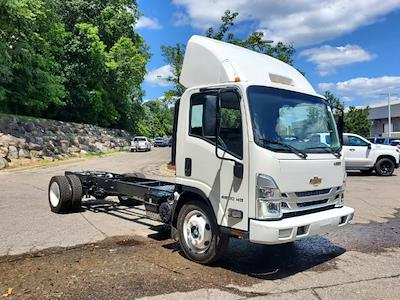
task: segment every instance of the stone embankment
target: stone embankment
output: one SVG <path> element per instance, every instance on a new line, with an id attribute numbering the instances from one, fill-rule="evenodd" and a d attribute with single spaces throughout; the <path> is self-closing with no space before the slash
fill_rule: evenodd
<path id="1" fill-rule="evenodd" d="M 88 124 L 70 123 L 53 120 L 24 118 L 13 116 L 0 116 L 0 170 L 9 167 L 17 166 L 41 160 L 59 160 L 71 157 L 79 157 L 87 153 L 95 153 L 124 150 L 129 147 L 132 135 L 124 130 L 116 129 L 108 129 Z"/>

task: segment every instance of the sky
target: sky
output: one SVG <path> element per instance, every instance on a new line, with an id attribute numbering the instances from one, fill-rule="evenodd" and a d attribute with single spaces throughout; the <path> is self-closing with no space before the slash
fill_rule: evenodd
<path id="1" fill-rule="evenodd" d="M 378 105 L 387 102 L 388 92 L 392 102 L 400 101 L 400 0 L 282 0 L 278 1 L 268 0 L 138 0 L 139 8 L 143 14 L 136 25 L 136 30 L 142 35 L 149 46 L 152 57 L 147 66 L 148 73 L 142 86 L 145 91 L 145 100 L 159 98 L 169 87 L 165 79 L 170 73 L 170 68 L 161 55 L 160 45 L 185 44 L 193 34 L 203 34 L 208 27 L 220 25 L 220 18 L 227 9 L 238 12 L 239 16 L 232 31 L 239 37 L 244 38 L 254 31 L 263 31 L 266 40 L 280 41 L 293 44 L 296 50 L 294 65 L 303 72 L 318 93 L 323 94 L 327 89 L 339 97 L 348 106 Z"/>

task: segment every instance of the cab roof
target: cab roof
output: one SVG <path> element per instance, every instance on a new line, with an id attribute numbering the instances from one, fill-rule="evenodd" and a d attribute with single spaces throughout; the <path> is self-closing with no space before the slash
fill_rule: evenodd
<path id="1" fill-rule="evenodd" d="M 301 73 L 291 66 L 270 56 L 252 51 L 242 47 L 201 36 L 193 35 L 188 42 L 185 54 L 181 75 L 179 79 L 180 83 L 187 88 L 233 82 L 246 82 L 250 84 L 258 85 L 279 87 L 285 89 L 291 89 L 314 95 L 317 94 L 310 84 Z"/>

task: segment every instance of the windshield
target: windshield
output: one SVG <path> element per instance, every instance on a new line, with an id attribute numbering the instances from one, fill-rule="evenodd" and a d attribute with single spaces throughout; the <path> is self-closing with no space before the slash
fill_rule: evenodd
<path id="1" fill-rule="evenodd" d="M 250 86 L 248 89 L 248 97 L 255 141 L 258 145 L 279 152 L 289 152 L 289 148 L 271 141 L 277 141 L 291 146 L 308 153 L 322 153 L 330 151 L 337 151 L 341 149 L 335 122 L 330 108 L 323 99 L 318 97 L 281 89 L 258 86 Z"/>

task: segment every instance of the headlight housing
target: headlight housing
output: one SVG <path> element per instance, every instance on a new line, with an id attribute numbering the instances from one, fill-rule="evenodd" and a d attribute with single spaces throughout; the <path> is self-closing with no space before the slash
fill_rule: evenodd
<path id="1" fill-rule="evenodd" d="M 267 175 L 262 174 L 258 174 L 256 181 L 256 218 L 261 220 L 270 219 L 278 219 L 282 217 L 281 205 L 282 195 L 273 178 Z"/>
<path id="2" fill-rule="evenodd" d="M 339 200 L 335 205 L 335 207 L 343 207 L 344 205 L 344 193 L 346 188 L 347 174 L 345 174 L 345 175 L 342 186 L 340 187 Z"/>

